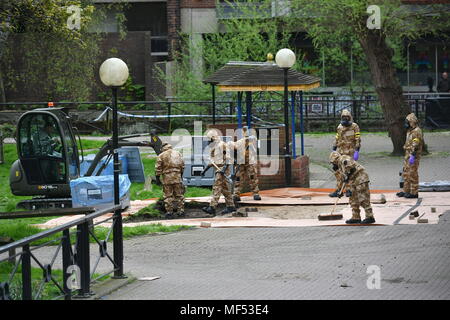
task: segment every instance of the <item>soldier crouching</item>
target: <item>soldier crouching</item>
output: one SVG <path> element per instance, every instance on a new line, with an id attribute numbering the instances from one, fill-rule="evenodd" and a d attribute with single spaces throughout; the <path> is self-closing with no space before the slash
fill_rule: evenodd
<path id="1" fill-rule="evenodd" d="M 358 163 L 348 156 L 343 155 L 339 157 L 339 169 L 344 178 L 343 183 L 350 185 L 351 194 L 349 199 L 352 210 L 352 218 L 346 221 L 347 224 L 352 224 L 359 223 L 368 224 L 375 223 L 373 212 L 370 201 L 369 178 L 363 166 Z M 360 207 L 364 208 L 365 214 L 365 219 L 361 222 Z M 341 197 L 342 193 L 338 195 Z"/>

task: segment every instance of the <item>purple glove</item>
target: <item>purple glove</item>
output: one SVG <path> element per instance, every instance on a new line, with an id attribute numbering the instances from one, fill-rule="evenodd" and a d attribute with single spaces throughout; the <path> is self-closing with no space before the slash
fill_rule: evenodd
<path id="1" fill-rule="evenodd" d="M 409 160 L 409 164 L 412 165 L 414 164 L 415 160 L 415 156 L 414 155 L 410 155 Z"/>
<path id="2" fill-rule="evenodd" d="M 355 151 L 354 154 L 353 158 L 356 162 L 359 158 L 359 151 Z"/>

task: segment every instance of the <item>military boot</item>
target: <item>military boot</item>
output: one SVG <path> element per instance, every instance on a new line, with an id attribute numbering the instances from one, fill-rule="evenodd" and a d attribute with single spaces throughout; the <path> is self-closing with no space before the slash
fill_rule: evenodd
<path id="1" fill-rule="evenodd" d="M 236 210 L 236 208 L 234 207 L 226 207 L 226 209 L 221 212 L 221 215 L 223 215 L 237 211 Z"/>
<path id="2" fill-rule="evenodd" d="M 352 218 L 347 220 L 346 219 L 346 224 L 359 224 L 361 223 L 361 219 L 358 219 Z"/>
<path id="3" fill-rule="evenodd" d="M 418 198 L 418 194 L 415 194 L 407 193 L 403 196 L 406 198 Z"/>
<path id="4" fill-rule="evenodd" d="M 370 224 L 375 223 L 375 221 L 374 217 L 366 217 L 362 222 L 362 224 Z"/>
<path id="5" fill-rule="evenodd" d="M 174 217 L 173 213 L 171 212 L 167 212 L 165 215 L 165 219 L 173 219 Z"/>
<path id="6" fill-rule="evenodd" d="M 216 211 L 215 208 L 214 208 L 210 206 L 206 207 L 203 207 L 202 210 L 206 213 L 210 214 L 210 215 L 214 216 L 216 215 Z"/>
<path id="7" fill-rule="evenodd" d="M 255 194 L 254 196 L 253 194 L 253 199 L 256 200 L 261 200 L 261 198 L 259 194 Z"/>
<path id="8" fill-rule="evenodd" d="M 335 190 L 334 192 L 329 194 L 329 197 L 338 197 L 339 193 L 339 190 Z"/>
<path id="9" fill-rule="evenodd" d="M 177 213 L 177 216 L 182 217 L 186 216 L 185 215 L 185 212 L 183 211 L 181 211 Z"/>
<path id="10" fill-rule="evenodd" d="M 396 193 L 396 196 L 399 197 L 405 197 L 405 194 L 407 193 L 403 192 L 400 192 Z"/>

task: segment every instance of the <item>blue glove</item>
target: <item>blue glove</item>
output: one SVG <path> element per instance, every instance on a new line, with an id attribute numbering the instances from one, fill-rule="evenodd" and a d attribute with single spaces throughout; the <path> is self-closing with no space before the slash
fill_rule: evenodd
<path id="1" fill-rule="evenodd" d="M 356 162 L 359 158 L 359 151 L 355 151 L 354 154 L 353 158 Z"/>
<path id="2" fill-rule="evenodd" d="M 414 164 L 415 160 L 415 156 L 414 155 L 410 155 L 409 160 L 409 164 L 412 165 Z"/>

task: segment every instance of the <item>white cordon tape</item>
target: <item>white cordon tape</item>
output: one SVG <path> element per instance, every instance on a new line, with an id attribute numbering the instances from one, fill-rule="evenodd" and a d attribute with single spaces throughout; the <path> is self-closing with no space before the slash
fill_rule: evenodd
<path id="1" fill-rule="evenodd" d="M 154 118 L 152 119 L 159 118 L 180 118 L 199 117 L 212 117 L 212 115 L 169 115 L 171 116 L 165 115 L 136 115 L 122 112 L 118 111 L 118 115 L 134 118 Z M 106 113 L 107 112 L 111 110 L 112 112 L 112 107 L 108 107 L 92 122 L 96 122 L 100 120 Z M 214 117 L 219 118 L 236 117 L 236 115 L 217 115 Z"/>

